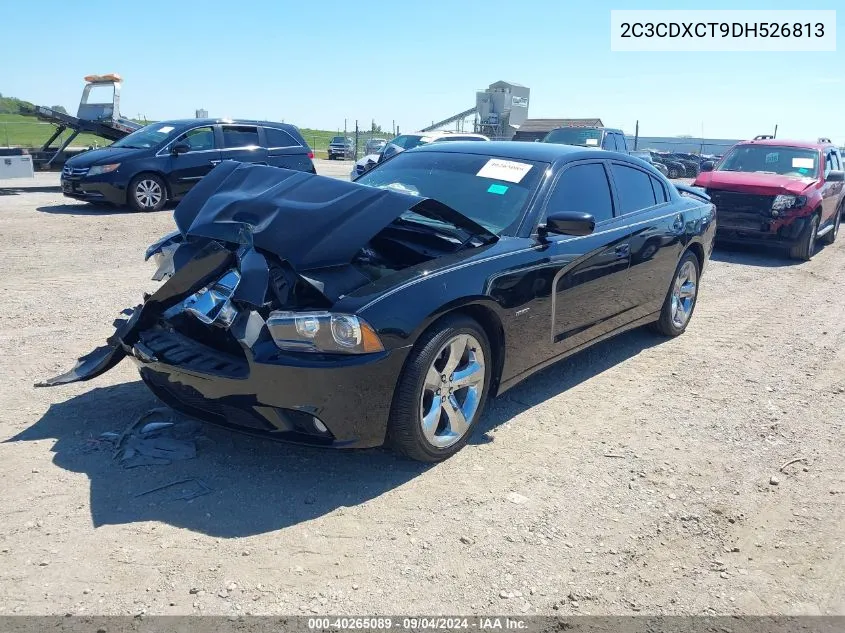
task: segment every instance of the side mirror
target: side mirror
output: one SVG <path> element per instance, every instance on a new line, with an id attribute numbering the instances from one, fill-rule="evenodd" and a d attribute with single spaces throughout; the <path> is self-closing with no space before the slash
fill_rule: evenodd
<path id="1" fill-rule="evenodd" d="M 177 143 L 171 147 L 171 155 L 178 155 L 186 153 L 190 151 L 190 147 L 185 143 Z"/>
<path id="2" fill-rule="evenodd" d="M 845 182 L 845 171 L 837 170 L 831 170 L 825 178 L 825 182 Z"/>
<path id="3" fill-rule="evenodd" d="M 546 223 L 539 226 L 539 232 L 542 237 L 550 233 L 575 236 L 584 236 L 593 233 L 595 226 L 595 220 L 593 215 L 581 212 L 558 212 L 550 214 L 546 219 Z"/>
<path id="4" fill-rule="evenodd" d="M 708 160 L 702 162 L 700 166 L 700 172 L 709 172 L 713 171 L 715 165 L 714 161 Z"/>

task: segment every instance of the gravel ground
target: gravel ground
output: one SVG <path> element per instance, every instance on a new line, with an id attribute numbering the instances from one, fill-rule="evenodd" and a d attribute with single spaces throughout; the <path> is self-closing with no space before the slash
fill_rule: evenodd
<path id="1" fill-rule="evenodd" d="M 142 261 L 143 248 L 173 227 L 171 213 L 133 214 L 69 203 L 50 188 L 49 175 L 40 175 L 27 191 L 1 188 L 3 297 L 0 319 L 0 474 L 4 483 L 0 537 L 0 614 L 383 614 L 486 613 L 533 614 L 845 614 L 845 460 L 842 449 L 845 395 L 845 294 L 841 290 L 845 241 L 823 249 L 810 263 L 792 263 L 776 253 L 717 250 L 705 275 L 696 314 L 686 335 L 667 341 L 642 330 L 627 333 L 544 371 L 490 404 L 476 438 L 454 458 L 433 468 L 401 460 L 384 451 L 332 452 L 288 446 L 206 427 L 195 459 L 157 466 L 122 469 L 100 434 L 124 429 L 136 416 L 158 405 L 128 362 L 89 383 L 35 390 L 32 383 L 68 369 L 77 357 L 103 342 L 118 311 L 140 301 L 142 291 L 154 289 L 151 265 Z M 197 478 L 211 490 L 206 496 L 179 500 L 192 481 L 138 496 L 159 486 Z M 351 163 L 319 164 L 345 177 Z"/>

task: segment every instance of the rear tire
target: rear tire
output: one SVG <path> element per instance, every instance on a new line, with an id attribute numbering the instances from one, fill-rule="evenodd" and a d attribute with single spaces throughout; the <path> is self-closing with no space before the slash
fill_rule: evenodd
<path id="1" fill-rule="evenodd" d="M 129 205 L 133 210 L 143 212 L 157 211 L 163 208 L 167 201 L 167 189 L 165 183 L 159 176 L 149 173 L 141 174 L 132 179 L 127 191 L 127 200 Z"/>
<path id="2" fill-rule="evenodd" d="M 842 208 L 838 208 L 834 220 L 834 228 L 829 232 L 821 238 L 822 243 L 826 245 L 833 244 L 836 240 L 839 231 L 843 213 Z"/>
<path id="3" fill-rule="evenodd" d="M 696 305 L 701 270 L 698 259 L 694 253 L 687 251 L 680 260 L 673 277 L 661 310 L 659 320 L 652 324 L 653 330 L 668 337 L 676 337 L 685 331 L 692 317 Z"/>
<path id="4" fill-rule="evenodd" d="M 451 315 L 440 320 L 421 336 L 408 358 L 395 390 L 387 430 L 387 445 L 397 452 L 417 461 L 428 462 L 439 462 L 451 457 L 465 445 L 475 429 L 484 410 L 490 386 L 493 361 L 489 343 L 484 331 L 476 321 L 464 315 Z"/>
<path id="5" fill-rule="evenodd" d="M 679 177 L 679 172 L 674 168 L 669 168 L 668 171 L 668 177 L 671 179 L 675 179 Z"/>
<path id="6" fill-rule="evenodd" d="M 813 214 L 801 235 L 797 244 L 790 248 L 790 258 L 803 261 L 809 261 L 815 253 L 816 247 L 816 236 L 819 224 L 819 214 Z"/>

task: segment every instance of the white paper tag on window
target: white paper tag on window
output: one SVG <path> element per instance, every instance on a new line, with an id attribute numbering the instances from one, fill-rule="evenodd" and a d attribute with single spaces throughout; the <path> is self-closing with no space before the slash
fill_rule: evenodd
<path id="1" fill-rule="evenodd" d="M 792 158 L 792 168 L 803 168 L 812 169 L 814 166 L 814 159 L 810 158 Z"/>
<path id="2" fill-rule="evenodd" d="M 586 145 L 591 146 L 597 146 L 598 144 L 598 139 L 585 139 L 585 141 Z"/>
<path id="3" fill-rule="evenodd" d="M 476 176 L 516 183 L 520 182 L 532 167 L 532 165 L 518 162 L 500 159 L 490 159 L 478 172 Z"/>
<path id="4" fill-rule="evenodd" d="M 175 128 L 172 126 L 163 126 L 157 130 L 158 132 L 166 134 L 172 131 Z"/>

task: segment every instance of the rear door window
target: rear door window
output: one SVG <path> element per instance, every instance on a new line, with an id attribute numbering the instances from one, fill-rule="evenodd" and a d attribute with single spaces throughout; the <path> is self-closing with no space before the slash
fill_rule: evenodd
<path id="1" fill-rule="evenodd" d="M 605 136 L 603 147 L 606 150 L 612 151 L 616 151 L 617 147 L 616 148 L 615 134 L 609 133 Z"/>
<path id="2" fill-rule="evenodd" d="M 229 149 L 236 148 L 240 148 L 260 145 L 258 128 L 254 126 L 235 126 L 227 125 L 222 128 L 224 147 Z"/>
<path id="3" fill-rule="evenodd" d="M 652 183 L 653 178 L 645 172 L 632 167 L 615 163 L 610 165 L 621 213 L 624 214 L 631 213 L 654 206 L 656 202 L 655 193 Z"/>
<path id="4" fill-rule="evenodd" d="M 616 140 L 617 150 L 625 152 L 628 150 L 627 145 L 626 139 L 625 139 L 624 135 L 619 134 L 615 134 Z"/>

